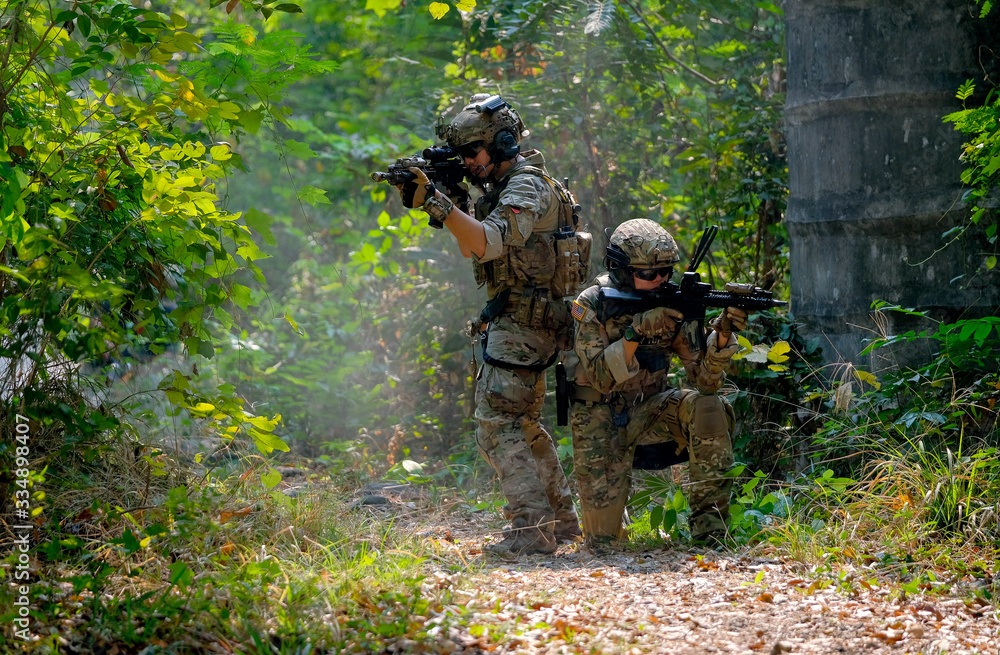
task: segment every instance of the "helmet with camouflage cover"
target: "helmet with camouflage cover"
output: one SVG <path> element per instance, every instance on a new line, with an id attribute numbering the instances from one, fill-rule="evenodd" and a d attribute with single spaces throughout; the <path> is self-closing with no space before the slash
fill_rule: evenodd
<path id="1" fill-rule="evenodd" d="M 633 281 L 628 269 L 648 269 L 675 266 L 679 261 L 679 252 L 673 237 L 659 224 L 649 219 L 639 218 L 623 222 L 611 235 L 604 262 L 613 283 L 617 286 L 633 287 Z"/>
<path id="2" fill-rule="evenodd" d="M 473 94 L 468 105 L 447 125 L 441 120 L 436 127 L 437 136 L 447 142 L 450 147 L 457 148 L 475 142 L 482 141 L 495 159 L 509 159 L 518 154 L 520 139 L 528 133 L 518 113 L 498 95 L 483 94 Z"/>

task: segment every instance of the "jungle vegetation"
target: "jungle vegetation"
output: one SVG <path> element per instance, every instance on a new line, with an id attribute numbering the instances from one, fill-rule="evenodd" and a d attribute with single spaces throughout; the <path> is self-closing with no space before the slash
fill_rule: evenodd
<path id="1" fill-rule="evenodd" d="M 206 625 L 245 644 L 270 633 L 291 643 L 343 645 L 365 633 L 375 650 L 383 631 L 369 593 L 417 607 L 424 548 L 334 508 L 351 492 L 376 479 L 406 481 L 493 511 L 499 498 L 474 446 L 467 324 L 483 300 L 457 247 L 367 174 L 434 142 L 434 122 L 480 90 L 500 92 L 518 109 L 552 172 L 575 189 L 599 254 L 608 228 L 639 215 L 660 221 L 676 236 L 686 258 L 705 227 L 722 227 L 701 275 L 715 285 L 748 281 L 788 297 L 788 252 L 782 221 L 787 194 L 786 150 L 783 138 L 784 22 L 777 3 L 718 0 L 556 2 L 509 0 L 414 3 L 395 0 L 307 3 L 268 0 L 47 2 L 10 0 L 0 8 L 0 358 L 0 501 L 10 545 L 18 520 L 32 524 L 32 579 L 67 582 L 78 600 L 39 591 L 32 627 L 63 625 L 42 644 L 150 646 Z M 771 312 L 753 318 L 730 396 L 741 417 L 732 534 L 740 547 L 769 546 L 800 558 L 880 557 L 903 586 L 929 581 L 919 564 L 901 569 L 897 562 L 943 562 L 957 571 L 988 571 L 998 535 L 996 433 L 998 318 L 965 321 L 891 339 L 930 338 L 940 346 L 930 362 L 877 380 L 861 369 L 821 370 L 819 345 L 801 339 L 792 316 Z M 996 241 L 995 195 L 1000 175 L 999 98 L 991 87 L 985 101 L 946 118 L 968 136 L 965 160 L 971 219 Z M 684 499 L 670 479 L 651 475 L 632 502 L 635 543 L 684 542 Z M 280 491 L 290 467 L 304 469 L 332 495 L 324 502 L 300 501 Z M 346 619 L 336 633 L 324 632 L 315 596 L 322 577 Z M 280 579 L 300 607 L 277 615 L 259 592 Z M 5 595 L 18 558 L 4 559 Z M 556 431 L 569 470 L 569 432 Z M 301 549 L 295 531 L 319 547 Z M 14 516 L 21 499 L 31 515 Z M 131 585 L 129 595 L 104 593 Z"/>

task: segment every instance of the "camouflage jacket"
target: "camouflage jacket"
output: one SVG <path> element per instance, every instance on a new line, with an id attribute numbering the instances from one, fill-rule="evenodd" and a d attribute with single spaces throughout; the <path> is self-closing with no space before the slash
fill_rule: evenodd
<path id="1" fill-rule="evenodd" d="M 688 322 L 671 342 L 643 343 L 638 347 L 631 363 L 626 363 L 622 337 L 625 330 L 632 322 L 632 315 L 613 318 L 602 323 L 599 319 L 599 290 L 612 285 L 606 272 L 598 277 L 595 284 L 584 290 L 576 300 L 580 307 L 573 310 L 576 319 L 575 352 L 580 360 L 575 373 L 576 384 L 594 389 L 602 394 L 618 393 L 630 400 L 662 391 L 669 386 L 667 376 L 672 356 L 679 356 L 689 381 L 702 394 L 715 393 L 722 385 L 724 374 L 711 371 L 697 345 L 697 335 L 692 332 L 696 325 Z"/>
<path id="2" fill-rule="evenodd" d="M 477 282 L 487 285 L 488 295 L 491 299 L 506 288 L 519 290 L 530 284 L 546 287 L 556 270 L 550 236 L 558 228 L 559 202 L 556 192 L 548 181 L 527 169 L 534 168 L 544 171 L 544 158 L 538 150 L 523 152 L 523 159 L 515 163 L 476 204 L 476 218 L 484 224 L 486 238 L 486 248 L 482 257 L 473 256 Z"/>

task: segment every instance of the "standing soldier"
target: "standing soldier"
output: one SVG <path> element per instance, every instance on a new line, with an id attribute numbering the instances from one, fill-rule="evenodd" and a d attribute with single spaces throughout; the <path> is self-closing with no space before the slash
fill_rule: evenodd
<path id="1" fill-rule="evenodd" d="M 589 235 L 576 232 L 576 204 L 567 189 L 547 175 L 542 154 L 536 150 L 521 152 L 519 142 L 527 132 L 517 112 L 501 96 L 473 95 L 469 103 L 449 124 L 439 123 L 437 135 L 458 152 L 468 170 L 467 178 L 482 191 L 471 215 L 463 210 L 463 192 L 454 189 L 438 190 L 420 168 L 410 168 L 416 179 L 398 187 L 405 207 L 422 207 L 431 218 L 444 223 L 455 237 L 464 256 L 473 258 L 476 283 L 487 286 L 487 302 L 475 332 L 482 330 L 482 367 L 478 370 L 476 396 L 477 442 L 480 452 L 497 473 L 507 504 L 504 511 L 512 526 L 505 539 L 487 548 L 496 555 L 552 553 L 560 541 L 579 541 L 581 534 L 576 511 L 551 437 L 539 422 L 545 393 L 545 369 L 554 363 L 561 349 L 571 349 L 572 323 L 566 296 L 573 297 L 588 277 Z M 576 258 L 557 256 L 572 250 Z M 571 242 L 572 248 L 555 248 Z"/>
<path id="2" fill-rule="evenodd" d="M 724 381 L 724 366 L 739 348 L 729 331 L 746 329 L 747 315 L 741 308 L 727 308 L 708 333 L 706 352 L 699 352 L 698 339 L 676 310 L 660 306 L 637 314 L 607 318 L 601 308 L 601 290 L 608 287 L 640 294 L 655 290 L 669 281 L 679 257 L 674 240 L 666 230 L 650 219 L 624 221 L 612 234 L 604 261 L 609 273 L 600 275 L 575 301 L 572 312 L 577 321 L 575 351 L 580 360 L 576 370 L 572 417 L 575 469 L 580 489 L 584 536 L 588 546 L 602 552 L 612 540 L 623 537 L 622 522 L 637 445 L 645 451 L 646 468 L 660 468 L 690 460 L 688 493 L 691 535 L 696 542 L 720 542 L 726 536 L 731 480 L 723 475 L 734 465 L 731 436 L 735 418 L 731 406 L 716 393 Z M 671 387 L 666 378 L 671 357 L 677 354 L 694 389 Z"/>

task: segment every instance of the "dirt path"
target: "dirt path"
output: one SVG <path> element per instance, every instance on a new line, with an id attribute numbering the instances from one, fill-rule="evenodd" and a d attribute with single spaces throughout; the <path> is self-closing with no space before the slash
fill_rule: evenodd
<path id="1" fill-rule="evenodd" d="M 949 591 L 925 589 L 916 594 L 902 593 L 898 584 L 879 583 L 875 572 L 847 565 L 824 571 L 795 562 L 756 556 L 748 552 L 720 553 L 683 547 L 620 552 L 600 558 L 578 545 L 564 545 L 552 556 L 527 556 L 511 562 L 482 554 L 482 547 L 497 530 L 485 515 L 452 514 L 448 520 L 430 527 L 424 522 L 422 538 L 434 541 L 461 560 L 482 568 L 470 581 L 467 575 L 435 571 L 424 583 L 437 589 L 450 588 L 455 602 L 427 620 L 440 639 L 441 652 L 466 653 L 719 653 L 919 653 L 925 655 L 1000 654 L 1000 623 L 995 605 L 971 599 L 972 579 L 956 582 Z M 410 652 L 414 643 L 400 642 L 395 652 Z"/>

